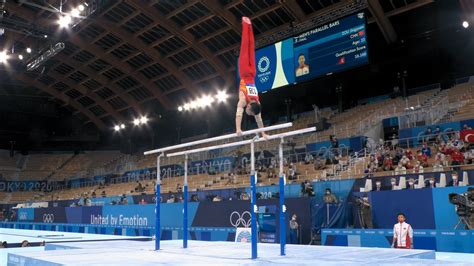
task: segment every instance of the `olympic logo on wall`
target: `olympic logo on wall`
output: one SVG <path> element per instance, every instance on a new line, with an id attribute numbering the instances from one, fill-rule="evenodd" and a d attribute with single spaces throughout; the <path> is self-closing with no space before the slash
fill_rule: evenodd
<path id="1" fill-rule="evenodd" d="M 19 220 L 27 220 L 28 219 L 27 215 L 28 214 L 24 212 L 20 212 L 19 215 Z"/>
<path id="2" fill-rule="evenodd" d="M 264 56 L 260 58 L 258 62 L 258 68 L 259 72 L 267 72 L 270 67 L 270 59 L 266 56 Z"/>
<path id="3" fill-rule="evenodd" d="M 54 214 L 43 214 L 43 222 L 46 223 L 53 223 L 54 221 Z"/>
<path id="4" fill-rule="evenodd" d="M 264 76 L 260 78 L 259 79 L 261 83 L 263 83 L 267 82 L 269 80 L 269 76 Z"/>
<path id="5" fill-rule="evenodd" d="M 251 223 L 251 215 L 249 211 L 244 211 L 241 215 L 239 212 L 235 211 L 231 213 L 230 218 L 230 224 L 235 227 L 242 227 L 242 226 L 247 228 L 250 227 Z"/>

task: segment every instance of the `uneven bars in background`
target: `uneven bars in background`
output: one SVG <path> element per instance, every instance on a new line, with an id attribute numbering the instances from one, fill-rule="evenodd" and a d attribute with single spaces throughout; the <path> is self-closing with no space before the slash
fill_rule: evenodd
<path id="1" fill-rule="evenodd" d="M 167 151 L 183 148 L 200 144 L 202 144 L 231 138 L 240 137 L 235 133 L 204 139 L 186 143 L 166 147 L 148 151 L 144 152 L 144 155 L 149 155 L 157 153 L 161 153 Z M 267 131 L 271 131 L 284 128 L 292 127 L 294 125 L 291 123 L 283 123 L 285 124 L 280 124 L 267 127 L 250 130 L 242 132 L 242 136 L 255 134 Z"/>
<path id="2" fill-rule="evenodd" d="M 172 153 L 165 155 L 168 157 L 173 157 L 187 154 L 191 154 L 218 149 L 239 146 L 246 145 L 255 142 L 255 143 L 264 141 L 269 140 L 278 139 L 296 135 L 308 133 L 316 131 L 316 127 L 307 128 L 293 131 L 291 131 L 273 135 L 270 135 L 267 139 L 261 138 L 255 140 L 251 139 L 230 143 L 223 144 L 200 148 Z"/>

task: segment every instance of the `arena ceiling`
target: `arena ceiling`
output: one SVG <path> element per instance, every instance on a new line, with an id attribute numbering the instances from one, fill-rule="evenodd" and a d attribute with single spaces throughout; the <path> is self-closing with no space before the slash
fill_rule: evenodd
<path id="1" fill-rule="evenodd" d="M 21 94 L 52 99 L 76 117 L 84 124 L 92 124 L 101 130 L 108 129 L 116 123 L 150 111 L 156 113 L 166 110 L 174 110 L 187 99 L 224 88 L 229 90 L 235 86 L 235 65 L 240 39 L 240 17 L 249 16 L 253 21 L 258 47 L 289 36 L 305 29 L 360 9 L 369 9 L 369 23 L 376 23 L 387 43 L 396 42 L 397 34 L 388 18 L 430 4 L 433 0 L 224 0 L 147 0 L 95 1 L 98 10 L 71 29 L 59 31 L 57 23 L 59 0 L 0 0 L 0 7 L 6 11 L 0 19 L 0 27 L 5 29 L 0 44 L 9 49 L 13 47 L 18 51 L 31 47 L 36 51 L 58 42 L 65 42 L 65 49 L 34 71 L 27 71 L 24 64 L 19 62 L 10 66 L 0 66 L 0 94 L 6 96 Z M 65 8 L 78 5 L 81 1 L 62 1 Z"/>

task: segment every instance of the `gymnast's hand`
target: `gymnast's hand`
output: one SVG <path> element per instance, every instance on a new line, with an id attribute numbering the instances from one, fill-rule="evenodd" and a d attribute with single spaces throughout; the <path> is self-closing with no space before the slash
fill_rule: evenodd
<path id="1" fill-rule="evenodd" d="M 269 136 L 270 135 L 268 135 L 264 132 L 261 133 L 263 138 L 266 140 L 268 140 Z"/>
<path id="2" fill-rule="evenodd" d="M 242 136 L 242 130 L 238 129 L 236 131 L 237 136 Z"/>

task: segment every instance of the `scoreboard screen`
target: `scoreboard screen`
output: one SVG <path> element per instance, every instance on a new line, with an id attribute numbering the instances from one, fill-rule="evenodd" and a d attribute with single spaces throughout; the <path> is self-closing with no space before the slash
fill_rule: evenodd
<path id="1" fill-rule="evenodd" d="M 365 22 L 365 13 L 361 12 L 320 26 L 314 29 L 301 34 L 293 38 L 295 74 L 295 81 L 299 82 L 315 78 L 324 75 L 341 71 L 368 63 L 368 53 Z"/>
<path id="2" fill-rule="evenodd" d="M 256 50 L 256 71 L 255 84 L 259 92 L 262 93 L 276 88 L 309 80 L 328 74 L 338 72 L 368 63 L 368 53 L 366 31 L 366 18 L 364 12 L 359 12 L 332 22 L 325 24 L 296 36 L 281 41 Z M 237 70 L 237 82 L 239 82 L 238 69 Z"/>

